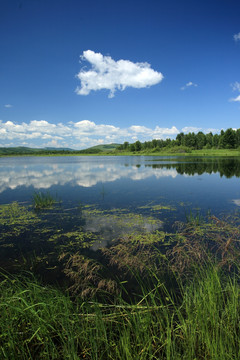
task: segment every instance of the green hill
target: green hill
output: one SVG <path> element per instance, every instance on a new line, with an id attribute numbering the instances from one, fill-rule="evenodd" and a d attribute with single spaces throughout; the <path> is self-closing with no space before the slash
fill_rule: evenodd
<path id="1" fill-rule="evenodd" d="M 15 155 L 52 155 L 57 154 L 61 155 L 62 154 L 66 155 L 67 154 L 80 154 L 78 155 L 85 154 L 99 154 L 105 152 L 110 152 L 115 150 L 119 145 L 120 144 L 107 144 L 105 145 L 99 145 L 91 147 L 86 149 L 80 150 L 75 150 L 67 148 L 40 148 L 18 147 L 0 147 L 0 156 Z"/>
<path id="2" fill-rule="evenodd" d="M 105 152 L 113 151 L 121 144 L 114 143 L 110 143 L 112 144 L 98 145 L 85 149 L 84 151 L 86 152 L 90 151 L 88 152 L 93 152 L 95 150 L 98 152 L 102 151 Z"/>
<path id="3" fill-rule="evenodd" d="M 55 152 L 64 152 L 68 151 L 69 152 L 74 151 L 70 149 L 60 148 L 39 148 L 19 147 L 0 147 L 0 155 L 32 155 L 37 154 L 35 155 L 41 154 L 45 154 Z"/>

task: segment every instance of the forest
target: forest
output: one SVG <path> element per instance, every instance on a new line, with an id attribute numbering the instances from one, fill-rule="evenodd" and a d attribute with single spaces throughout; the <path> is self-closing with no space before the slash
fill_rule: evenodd
<path id="1" fill-rule="evenodd" d="M 141 142 L 138 140 L 134 143 L 125 142 L 116 148 L 117 150 L 134 152 L 143 151 L 153 150 L 160 151 L 166 148 L 182 148 L 195 150 L 210 149 L 238 149 L 240 146 L 240 129 L 235 129 L 229 128 L 225 131 L 221 130 L 220 134 L 214 134 L 211 132 L 204 134 L 201 130 L 197 133 L 191 132 L 185 134 L 182 132 L 177 135 L 175 139 L 166 138 L 165 140 L 161 139 L 154 139 L 150 141 Z"/>

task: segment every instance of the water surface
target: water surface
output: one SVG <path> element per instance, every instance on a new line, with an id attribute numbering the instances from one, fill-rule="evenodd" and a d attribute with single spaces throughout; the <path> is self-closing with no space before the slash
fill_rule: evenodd
<path id="1" fill-rule="evenodd" d="M 56 194 L 63 201 L 63 205 L 75 205 L 80 202 L 84 204 L 96 204 L 104 208 L 131 208 L 136 209 L 149 203 L 156 204 L 162 203 L 172 205 L 178 208 L 184 203 L 186 207 L 199 208 L 203 211 L 210 209 L 214 212 L 233 210 L 239 204 L 240 196 L 239 178 L 240 174 L 240 161 L 236 158 L 195 158 L 139 156 L 123 157 L 96 157 L 68 156 L 64 157 L 13 157 L 0 159 L 0 204 L 16 201 L 31 203 L 34 191 L 48 191 L 52 194 Z"/>
<path id="2" fill-rule="evenodd" d="M 238 158 L 210 158 L 133 156 L 129 157 L 66 156 L 64 157 L 18 157 L 0 158 L 0 204 L 18 203 L 29 211 L 29 215 L 21 215 L 22 208 L 12 207 L 0 220 L 0 243 L 1 249 L 0 266 L 10 261 L 14 262 L 21 257 L 26 261 L 33 253 L 42 260 L 47 255 L 46 261 L 50 263 L 49 256 L 56 257 L 56 251 L 63 252 L 83 247 L 83 239 L 90 244 L 90 251 L 95 251 L 104 246 L 108 246 L 114 241 L 131 232 L 148 233 L 159 231 L 172 231 L 172 225 L 178 220 L 184 221 L 189 213 L 206 215 L 209 211 L 216 216 L 237 212 L 240 202 L 240 162 Z M 54 208 L 36 213 L 33 208 L 33 192 L 48 192 L 59 201 Z"/>

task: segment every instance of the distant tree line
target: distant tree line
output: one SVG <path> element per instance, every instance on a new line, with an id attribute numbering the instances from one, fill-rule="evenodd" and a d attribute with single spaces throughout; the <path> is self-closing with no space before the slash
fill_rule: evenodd
<path id="1" fill-rule="evenodd" d="M 158 139 L 160 140 L 154 139 L 151 141 L 146 141 L 142 143 L 138 140 L 134 143 L 125 142 L 121 145 L 117 147 L 117 150 L 135 152 L 151 150 L 151 151 L 155 149 L 156 151 L 160 150 L 164 148 L 171 148 L 178 147 L 187 148 L 195 150 L 208 149 L 235 149 L 240 148 L 240 129 L 234 130 L 230 128 L 225 131 L 221 130 L 220 134 L 214 134 L 210 131 L 207 135 L 200 131 L 197 134 L 193 132 L 186 134 L 182 132 L 177 135 L 175 139 L 166 138 L 166 140 Z"/>
<path id="2" fill-rule="evenodd" d="M 41 155 L 45 156 L 50 155 L 72 155 L 91 154 L 99 154 L 103 152 L 101 149 L 96 148 L 92 148 L 84 150 L 67 150 L 41 149 L 37 149 L 21 147 L 11 147 L 7 148 L 1 147 L 0 150 L 0 156 L 9 155 L 22 155 L 20 156 L 27 155 L 36 155 L 41 156 Z"/>

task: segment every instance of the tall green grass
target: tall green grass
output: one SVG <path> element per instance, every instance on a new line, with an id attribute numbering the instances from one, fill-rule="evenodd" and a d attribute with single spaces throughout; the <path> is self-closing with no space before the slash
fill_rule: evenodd
<path id="1" fill-rule="evenodd" d="M 33 197 L 33 204 L 34 208 L 39 210 L 41 209 L 50 208 L 56 203 L 56 199 L 48 192 L 45 193 L 41 192 L 34 192 Z"/>
<path id="2" fill-rule="evenodd" d="M 74 299 L 59 290 L 42 285 L 31 276 L 21 277 L 15 277 L 8 275 L 1 275 L 0 292 L 0 359 L 89 359 L 120 359 L 139 359 L 143 360 L 154 359 L 190 359 L 218 359 L 240 359 L 240 339 L 239 335 L 240 317 L 240 290 L 239 279 L 237 275 L 224 274 L 220 268 L 211 264 L 200 267 L 191 283 L 182 284 L 181 280 L 177 278 L 178 288 L 178 294 L 170 292 L 162 282 L 153 274 L 155 285 L 151 288 L 141 282 L 142 293 L 137 302 L 133 304 L 125 302 L 121 296 L 117 297 L 112 304 L 84 301 L 78 298 Z"/>

